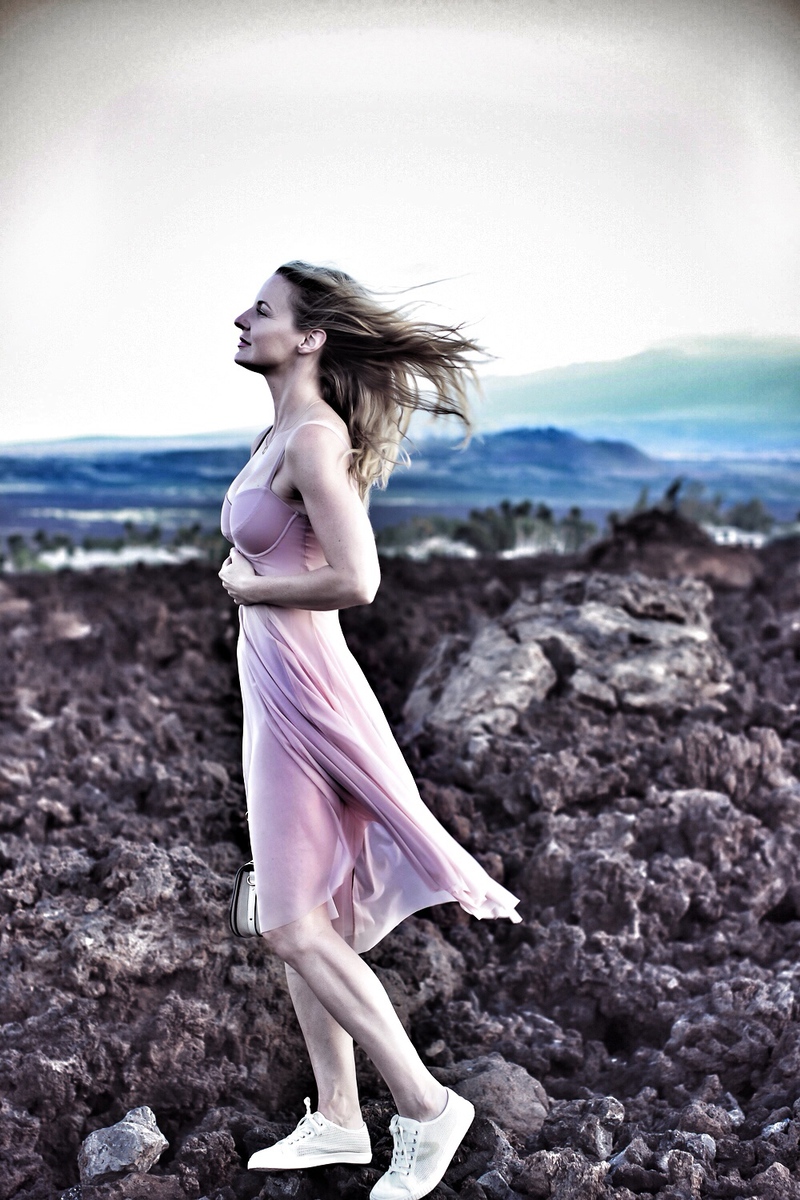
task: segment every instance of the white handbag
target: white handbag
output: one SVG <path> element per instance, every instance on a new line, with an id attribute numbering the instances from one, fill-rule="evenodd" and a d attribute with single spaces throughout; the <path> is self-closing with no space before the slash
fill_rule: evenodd
<path id="1" fill-rule="evenodd" d="M 250 937 L 259 935 L 261 931 L 258 918 L 258 909 L 255 882 L 254 864 L 252 860 L 238 870 L 235 879 L 230 903 L 229 918 L 230 927 L 234 935 L 241 937 Z"/>

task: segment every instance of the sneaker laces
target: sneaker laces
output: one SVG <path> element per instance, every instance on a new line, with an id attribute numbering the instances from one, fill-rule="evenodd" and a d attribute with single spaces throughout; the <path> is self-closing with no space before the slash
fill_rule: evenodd
<path id="1" fill-rule="evenodd" d="M 396 1172 L 402 1174 L 409 1174 L 413 1166 L 417 1142 L 417 1131 L 415 1130 L 410 1144 L 406 1139 L 407 1131 L 401 1122 L 401 1118 L 396 1114 L 390 1120 L 390 1131 L 393 1136 L 393 1152 L 389 1172 Z"/>
<path id="2" fill-rule="evenodd" d="M 286 1144 L 293 1144 L 306 1138 L 320 1135 L 324 1128 L 324 1119 L 320 1113 L 312 1113 L 309 1096 L 303 1099 L 307 1110 L 293 1132 L 284 1139 Z"/>

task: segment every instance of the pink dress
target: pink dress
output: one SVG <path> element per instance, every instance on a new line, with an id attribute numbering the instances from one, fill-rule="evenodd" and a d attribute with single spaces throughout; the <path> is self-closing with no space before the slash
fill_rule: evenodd
<path id="1" fill-rule="evenodd" d="M 474 917 L 521 919 L 515 911 L 518 900 L 497 882 L 443 828 L 424 803 L 380 705 L 345 642 L 337 611 L 315 611 L 264 605 L 239 607 L 238 661 L 244 713 L 243 764 L 260 921 L 263 932 L 293 921 L 325 903 L 335 929 L 360 953 L 372 947 L 409 914 L 433 904 L 455 900 Z M 223 503 L 221 526 L 224 536 L 249 560 L 258 574 L 296 574 L 325 566 L 325 558 L 308 519 L 276 495 L 270 485 L 283 459 L 287 430 L 258 449 L 234 481 Z M 325 425 L 344 440 L 340 431 L 325 422 L 308 422 Z"/>

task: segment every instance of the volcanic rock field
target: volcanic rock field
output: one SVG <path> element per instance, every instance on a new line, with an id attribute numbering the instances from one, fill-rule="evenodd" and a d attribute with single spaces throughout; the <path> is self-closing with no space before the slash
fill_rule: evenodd
<path id="1" fill-rule="evenodd" d="M 431 1069 L 474 1102 L 478 1117 L 433 1200 L 568 1200 L 800 1199 L 800 539 L 776 542 L 759 552 L 719 549 L 677 517 L 651 511 L 630 520 L 584 558 L 412 562 L 387 559 L 376 603 L 341 614 L 345 632 L 398 733 L 425 800 L 448 829 L 521 899 L 522 924 L 475 921 L 452 903 L 408 920 L 368 955 Z M 246 1172 L 247 1156 L 294 1127 L 314 1086 L 280 967 L 259 939 L 234 939 L 226 923 L 233 874 L 248 854 L 240 755 L 241 714 L 235 663 L 237 617 L 210 564 L 8 576 L 0 584 L 0 947 L 0 1200 L 200 1200 L 360 1200 L 389 1163 L 391 1099 L 359 1051 L 365 1115 L 376 1151 L 371 1165 L 279 1174 Z M 162 1153 L 156 1164 L 103 1180 L 87 1176 L 85 1138 L 122 1120 L 131 1109 Z"/>

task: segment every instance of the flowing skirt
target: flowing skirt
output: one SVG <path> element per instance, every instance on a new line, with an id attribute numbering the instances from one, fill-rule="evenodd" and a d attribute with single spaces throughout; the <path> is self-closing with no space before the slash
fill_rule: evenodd
<path id="1" fill-rule="evenodd" d="M 338 613 L 257 606 L 241 606 L 238 660 L 244 711 L 243 763 L 260 920 L 264 932 L 292 922 L 325 903 L 335 929 L 360 953 L 370 948 L 409 914 L 435 904 L 454 900 L 475 917 L 521 919 L 515 910 L 518 900 L 497 882 L 451 837 L 425 805 L 384 714 L 342 634 Z"/>

